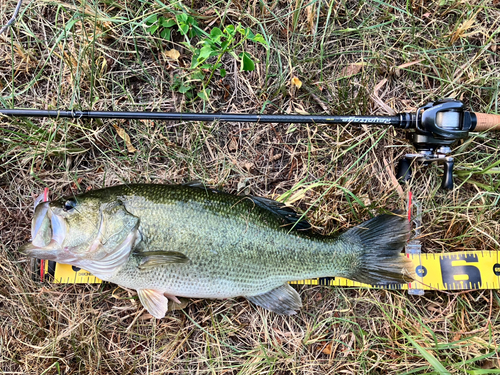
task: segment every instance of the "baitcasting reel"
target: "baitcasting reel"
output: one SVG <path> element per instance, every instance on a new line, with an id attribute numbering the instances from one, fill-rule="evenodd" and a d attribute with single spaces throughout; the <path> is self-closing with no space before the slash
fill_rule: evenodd
<path id="1" fill-rule="evenodd" d="M 411 125 L 407 127 L 413 130 L 407 133 L 407 137 L 416 149 L 416 154 L 406 154 L 404 158 L 400 160 L 397 169 L 397 177 L 402 181 L 406 181 L 410 180 L 412 176 L 411 169 L 411 164 L 416 163 L 426 166 L 435 163 L 442 165 L 444 170 L 441 187 L 449 190 L 453 189 L 453 172 L 454 162 L 453 157 L 449 156 L 452 144 L 458 140 L 467 138 L 470 132 L 476 128 L 477 120 L 476 114 L 468 111 L 464 111 L 464 106 L 462 102 L 455 99 L 447 98 L 435 102 L 431 102 L 419 108 L 415 114 L 410 114 L 413 118 L 410 119 Z"/>

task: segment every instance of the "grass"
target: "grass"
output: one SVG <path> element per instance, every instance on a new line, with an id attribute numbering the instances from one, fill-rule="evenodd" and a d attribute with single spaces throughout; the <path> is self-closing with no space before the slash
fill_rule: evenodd
<path id="1" fill-rule="evenodd" d="M 161 321 L 150 320 L 133 293 L 110 285 L 50 285 L 31 281 L 29 262 L 18 251 L 19 246 L 29 240 L 33 197 L 48 185 L 53 197 L 128 182 L 180 183 L 197 179 L 228 191 L 288 200 L 306 212 L 316 229 L 326 234 L 347 229 L 384 209 L 405 209 L 406 197 L 399 194 L 392 181 L 391 166 L 410 149 L 401 131 L 364 126 L 116 121 L 0 118 L 0 368 L 3 373 L 43 374 L 84 373 L 100 374 L 119 373 L 296 374 L 323 373 L 410 374 L 433 373 L 472 374 L 499 373 L 500 300 L 497 291 L 430 292 L 419 298 L 402 292 L 298 286 L 305 307 L 294 317 L 281 317 L 264 311 L 241 299 L 220 301 L 192 300 L 184 310 L 174 311 Z M 179 2 L 109 0 L 105 2 L 74 0 L 70 2 L 40 0 L 24 4 L 15 26 L 0 38 L 0 107 L 113 110 L 212 111 L 257 113 L 380 114 L 415 110 L 419 106 L 440 97 L 459 97 L 473 111 L 498 113 L 500 70 L 498 43 L 500 9 L 489 1 L 313 1 L 261 2 L 202 0 Z M 500 251 L 499 134 L 476 134 L 454 147 L 456 189 L 450 193 L 439 189 L 441 168 L 434 166 L 418 170 L 410 188 L 424 206 L 423 251 L 436 253 L 469 250 Z M 185 37 L 173 31 L 171 43 L 147 32 L 144 21 L 153 14 L 171 17 L 185 11 L 194 17 L 203 30 L 240 23 L 265 37 L 269 47 L 248 42 L 244 49 L 256 60 L 254 72 L 240 72 L 238 62 L 228 54 L 220 59 L 227 76 L 214 75 L 208 85 L 210 100 L 190 99 L 174 89 L 174 77 L 188 78 L 191 56 L 181 43 Z M 9 0 L 0 7 L 0 25 L 8 21 L 16 3 Z M 130 152 L 113 125 L 124 128 L 137 152 Z M 181 52 L 178 60 L 167 59 L 165 53 L 173 48 Z M 294 76 L 304 83 L 300 90 L 289 84 Z"/>

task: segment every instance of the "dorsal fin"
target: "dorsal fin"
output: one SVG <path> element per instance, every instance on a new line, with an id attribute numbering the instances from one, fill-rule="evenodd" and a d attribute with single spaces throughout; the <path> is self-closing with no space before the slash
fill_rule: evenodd
<path id="1" fill-rule="evenodd" d="M 193 180 L 195 181 L 191 181 L 181 184 L 184 186 L 198 188 L 213 192 L 218 193 L 222 192 L 218 190 L 206 185 L 201 181 L 197 180 Z"/>
<path id="2" fill-rule="evenodd" d="M 283 219 L 291 228 L 302 231 L 311 229 L 311 226 L 307 219 L 290 207 L 285 205 L 285 204 L 271 199 L 259 197 L 252 196 L 248 196 L 256 205 L 269 211 L 279 218 Z"/>
<path id="3" fill-rule="evenodd" d="M 247 195 L 245 197 L 250 199 L 258 206 L 270 212 L 283 221 L 283 224 L 291 229 L 303 231 L 311 230 L 312 227 L 305 217 L 298 213 L 292 208 L 280 202 L 266 198 Z M 185 186 L 200 188 L 216 193 L 221 193 L 221 191 L 204 185 L 201 181 L 192 181 L 182 184 Z"/>

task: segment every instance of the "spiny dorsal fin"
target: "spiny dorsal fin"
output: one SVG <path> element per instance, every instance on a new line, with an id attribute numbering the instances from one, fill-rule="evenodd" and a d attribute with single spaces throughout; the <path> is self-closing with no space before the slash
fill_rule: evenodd
<path id="1" fill-rule="evenodd" d="M 291 207 L 287 206 L 283 203 L 270 199 L 261 197 L 249 196 L 252 201 L 260 207 L 265 209 L 271 212 L 278 217 L 284 220 L 286 224 L 292 224 L 289 226 L 297 230 L 310 230 L 311 226 L 309 222 L 298 213 Z"/>
<path id="2" fill-rule="evenodd" d="M 292 315 L 296 314 L 296 310 L 300 309 L 302 305 L 301 298 L 297 291 L 288 284 L 285 284 L 263 294 L 254 296 L 246 297 L 250 302 L 281 315 Z"/>
<path id="3" fill-rule="evenodd" d="M 266 198 L 248 195 L 244 197 L 251 199 L 258 206 L 272 213 L 278 218 L 283 220 L 286 225 L 294 229 L 303 231 L 312 229 L 309 222 L 292 208 L 280 202 Z M 222 193 L 219 190 L 205 186 L 201 181 L 191 181 L 182 185 L 186 186 L 204 189 L 216 193 Z"/>
<path id="4" fill-rule="evenodd" d="M 148 269 L 166 264 L 185 263 L 189 261 L 189 258 L 185 255 L 179 252 L 171 251 L 145 251 L 143 252 L 135 252 L 134 255 L 141 258 L 139 266 L 138 266 L 140 270 Z"/>
<path id="5" fill-rule="evenodd" d="M 198 180 L 194 180 L 194 181 L 187 182 L 182 184 L 184 186 L 198 188 L 212 192 L 216 193 L 220 193 L 221 191 L 218 190 L 213 188 L 206 185 L 202 182 Z"/>
<path id="6" fill-rule="evenodd" d="M 164 296 L 162 292 L 150 289 L 140 289 L 136 291 L 142 304 L 148 311 L 151 315 L 158 319 L 162 319 L 165 315 L 168 310 L 168 299 Z"/>

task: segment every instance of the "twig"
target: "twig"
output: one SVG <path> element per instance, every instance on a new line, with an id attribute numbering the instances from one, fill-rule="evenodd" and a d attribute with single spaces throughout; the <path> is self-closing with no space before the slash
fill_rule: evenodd
<path id="1" fill-rule="evenodd" d="M 8 27 L 12 25 L 15 21 L 18 14 L 22 5 L 23 0 L 19 0 L 16 7 L 13 15 L 9 21 L 8 20 L 7 24 L 0 29 L 0 35 L 5 31 L 6 31 Z"/>

